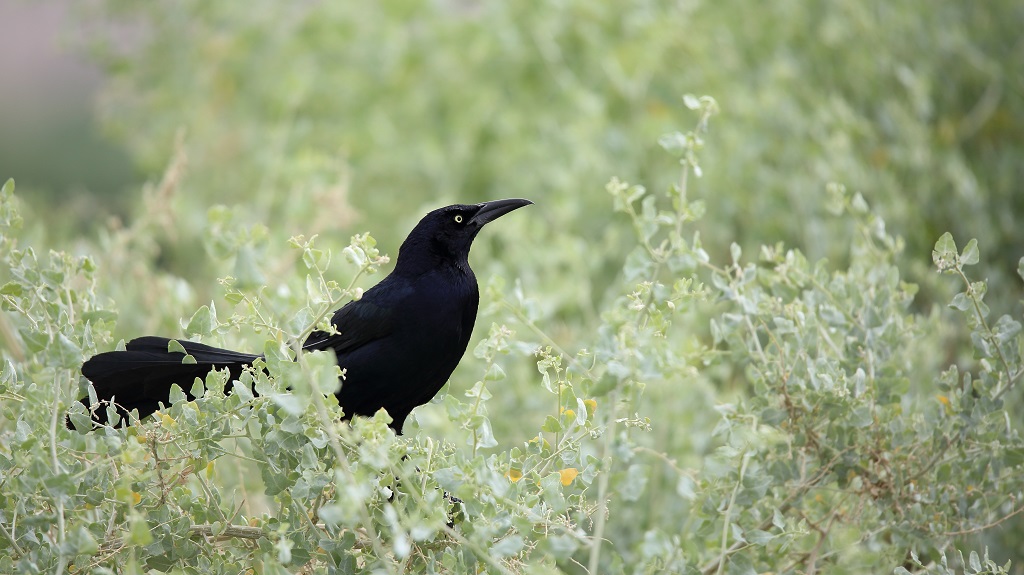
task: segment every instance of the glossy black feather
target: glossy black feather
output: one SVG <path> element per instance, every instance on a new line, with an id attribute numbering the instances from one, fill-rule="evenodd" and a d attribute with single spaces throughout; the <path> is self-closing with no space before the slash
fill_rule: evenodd
<path id="1" fill-rule="evenodd" d="M 419 222 L 401 246 L 395 269 L 381 282 L 335 312 L 331 321 L 338 333 L 314 332 L 303 344 L 304 351 L 333 349 L 346 375 L 337 397 L 347 417 L 373 414 L 382 408 L 386 409 L 398 434 L 412 409 L 429 401 L 442 388 L 465 352 L 472 332 L 479 303 L 478 284 L 467 260 L 472 241 L 483 225 L 513 210 L 531 203 L 527 200 L 501 200 L 473 205 L 454 205 L 432 211 Z M 187 393 L 195 377 L 204 377 L 212 369 L 228 368 L 233 380 L 259 356 L 211 347 L 193 342 L 179 341 L 196 363 L 182 363 L 184 354 L 168 352 L 169 339 L 149 336 L 130 341 L 125 350 L 97 354 L 83 365 L 82 374 L 93 383 L 100 402 L 113 402 L 123 416 L 135 408 L 143 418 L 167 402 L 171 384 L 178 383 Z M 94 411 L 97 423 L 106 421 L 103 408 Z"/>

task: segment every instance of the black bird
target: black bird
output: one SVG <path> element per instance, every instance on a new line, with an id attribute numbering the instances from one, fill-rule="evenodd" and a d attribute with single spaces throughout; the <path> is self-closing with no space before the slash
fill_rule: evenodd
<path id="1" fill-rule="evenodd" d="M 393 420 L 391 427 L 400 435 L 407 415 L 416 407 L 428 402 L 448 380 L 467 348 L 478 310 L 479 292 L 477 281 L 467 259 L 473 240 L 484 225 L 509 212 L 533 203 L 524 199 L 504 199 L 472 205 L 451 205 L 430 212 L 418 223 L 401 246 L 394 271 L 356 300 L 335 311 L 331 321 L 338 333 L 313 332 L 303 345 L 304 351 L 334 349 L 339 365 L 347 371 L 337 398 L 347 418 L 356 415 L 370 416 L 383 407 Z M 106 423 L 105 404 L 112 404 L 123 418 L 136 408 L 142 418 L 169 402 L 169 390 L 175 382 L 187 391 L 196 377 L 204 378 L 210 370 L 228 368 L 231 382 L 238 378 L 245 367 L 261 356 L 212 347 L 200 343 L 178 340 L 196 363 L 182 363 L 185 354 L 168 351 L 169 338 L 146 336 L 129 341 L 125 350 L 98 354 L 84 363 L 81 373 L 93 383 L 101 408 L 92 410 L 94 423 Z M 80 401 L 88 406 L 88 397 Z"/>

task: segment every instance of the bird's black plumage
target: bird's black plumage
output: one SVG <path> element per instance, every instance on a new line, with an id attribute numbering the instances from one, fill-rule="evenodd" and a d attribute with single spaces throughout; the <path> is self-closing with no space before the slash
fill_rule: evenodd
<path id="1" fill-rule="evenodd" d="M 478 284 L 468 261 L 469 248 L 480 229 L 487 223 L 511 211 L 532 203 L 522 199 L 507 199 L 472 205 L 452 205 L 429 212 L 415 227 L 400 248 L 395 270 L 359 298 L 336 310 L 331 321 L 338 333 L 313 332 L 302 346 L 306 351 L 333 349 L 346 374 L 338 398 L 346 417 L 374 414 L 384 407 L 393 420 L 392 427 L 399 433 L 412 409 L 429 401 L 446 382 L 466 350 L 475 321 L 479 300 Z M 131 340 L 124 351 L 101 352 L 84 363 L 81 373 L 93 383 L 99 401 L 113 404 L 123 417 L 136 408 L 141 418 L 156 411 L 161 403 L 167 403 L 171 386 L 175 382 L 187 391 L 196 377 L 204 377 L 212 369 L 229 368 L 232 381 L 259 356 L 221 349 L 190 341 L 179 342 L 196 363 L 182 363 L 183 353 L 168 351 L 168 338 L 149 336 Z M 105 422 L 104 408 L 92 410 L 97 423 Z"/>

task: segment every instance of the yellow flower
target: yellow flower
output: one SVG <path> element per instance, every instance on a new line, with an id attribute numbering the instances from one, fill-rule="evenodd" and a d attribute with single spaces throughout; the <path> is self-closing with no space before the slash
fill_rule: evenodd
<path id="1" fill-rule="evenodd" d="M 954 413 L 953 408 L 948 397 L 944 395 L 938 395 L 937 398 L 940 403 L 944 406 L 944 410 L 947 415 L 951 415 Z"/>
<path id="2" fill-rule="evenodd" d="M 560 480 L 563 486 L 567 486 L 571 484 L 578 475 L 579 471 L 575 468 L 567 468 L 559 471 L 560 476 Z"/>
<path id="3" fill-rule="evenodd" d="M 596 413 L 597 405 L 596 400 L 592 399 L 587 399 L 583 401 L 583 402 L 587 409 L 588 417 L 592 417 Z"/>
<path id="4" fill-rule="evenodd" d="M 522 471 L 518 469 L 510 468 L 505 475 L 510 481 L 514 483 L 519 481 L 523 476 Z"/>

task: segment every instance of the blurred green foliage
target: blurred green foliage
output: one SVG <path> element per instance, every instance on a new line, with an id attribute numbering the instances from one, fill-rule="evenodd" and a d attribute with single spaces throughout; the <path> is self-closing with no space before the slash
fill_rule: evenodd
<path id="1" fill-rule="evenodd" d="M 647 0 L 624 7 L 608 2 L 481 3 L 397 1 L 360 6 L 309 4 L 277 8 L 183 2 L 154 6 L 110 0 L 98 16 L 121 19 L 146 29 L 146 41 L 130 50 L 100 49 L 114 76 L 102 115 L 150 174 L 164 168 L 178 130 L 184 130 L 190 163 L 187 196 L 203 203 L 178 206 L 190 215 L 204 211 L 209 199 L 246 206 L 247 217 L 301 226 L 347 227 L 355 204 L 382 237 L 400 237 L 413 217 L 398 208 L 503 197 L 530 197 L 544 202 L 548 228 L 587 238 L 594 250 L 578 246 L 557 263 L 593 280 L 597 296 L 622 253 L 621 242 L 602 233 L 608 220 L 596 190 L 613 175 L 664 190 L 663 159 L 652 152 L 655 138 L 679 124 L 678 97 L 696 88 L 717 95 L 731 118 L 717 126 L 705 191 L 714 202 L 716 218 L 703 230 L 714 250 L 735 240 L 747 249 L 778 239 L 807 250 L 810 257 L 844 258 L 849 238 L 822 212 L 823 181 L 839 181 L 865 195 L 909 244 L 908 271 L 918 282 L 928 275 L 925 253 L 939 233 L 973 234 L 994 253 L 991 279 L 1006 283 L 1005 307 L 1022 293 L 1011 280 L 1016 246 L 1024 245 L 1021 145 L 1024 140 L 1024 56 L 1018 31 L 1024 26 L 1024 8 L 1010 0 L 998 0 L 978 6 L 957 3 L 781 1 L 753 8 L 742 3 Z M 298 206 L 316 203 L 325 207 L 319 220 Z M 550 245 L 547 237 L 527 246 Z"/>
<path id="2" fill-rule="evenodd" d="M 6 363 L 0 381 L 0 471 L 5 479 L 0 518 L 12 550 L 1 570 L 67 567 L 233 572 L 252 566 L 269 573 L 299 570 L 552 573 L 944 572 L 997 573 L 999 564 L 1023 554 L 1016 515 L 1024 448 L 1019 436 L 1020 324 L 1021 175 L 1024 9 L 1009 0 L 986 3 L 780 2 L 755 6 L 730 2 L 522 3 L 423 2 L 263 4 L 184 2 L 148 4 L 108 0 L 87 14 L 146 30 L 144 42 L 95 44 L 112 77 L 101 108 L 105 124 L 153 177 L 127 221 L 100 222 L 91 238 L 68 237 L 41 212 L 17 224 L 18 202 L 5 190 L 0 330 Z M 337 426 L 328 391 L 334 368 L 318 355 L 293 364 L 282 347 L 298 319 L 358 287 L 373 258 L 327 258 L 330 253 L 396 253 L 400 241 L 423 212 L 446 203 L 518 196 L 538 202 L 528 217 L 509 219 L 477 240 L 471 260 L 484 288 L 476 343 L 437 402 L 416 410 L 404 439 L 389 435 L 381 418 Z M 224 394 L 216 373 L 197 386 L 198 403 L 177 402 L 152 423 L 78 436 L 55 423 L 85 388 L 76 371 L 83 357 L 145 333 L 196 334 L 219 346 L 277 351 L 272 376 L 251 374 L 259 399 Z M 453 507 L 438 487 L 464 500 Z"/>

